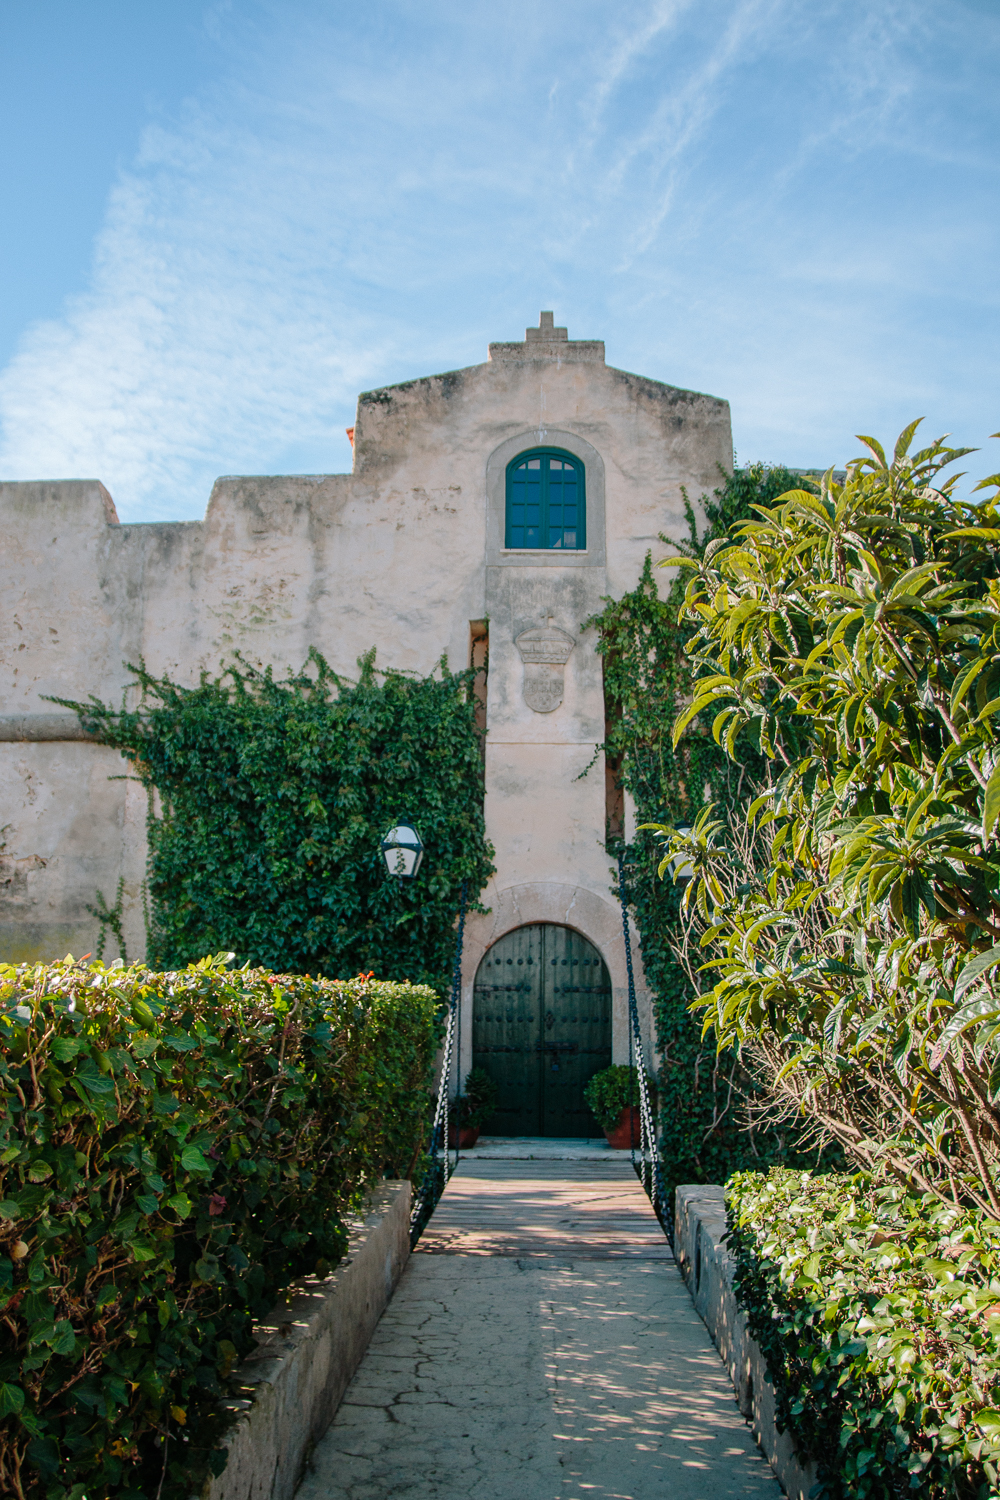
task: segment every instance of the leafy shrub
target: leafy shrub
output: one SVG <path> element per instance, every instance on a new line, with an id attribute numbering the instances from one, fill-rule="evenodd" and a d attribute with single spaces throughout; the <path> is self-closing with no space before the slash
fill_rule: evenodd
<path id="1" fill-rule="evenodd" d="M 584 1098 L 603 1130 L 612 1130 L 618 1125 L 623 1111 L 632 1106 L 638 1111 L 640 1102 L 638 1072 L 636 1068 L 625 1065 L 613 1065 L 592 1076 L 585 1087 Z M 652 1109 L 655 1117 L 657 1092 L 655 1079 L 647 1074 Z"/>
<path id="2" fill-rule="evenodd" d="M 483 1068 L 475 1068 L 466 1077 L 464 1092 L 461 1097 L 452 1101 L 449 1107 L 449 1122 L 454 1126 L 457 1120 L 462 1128 L 480 1129 L 495 1109 L 498 1095 L 497 1085 Z"/>
<path id="3" fill-rule="evenodd" d="M 213 1458 L 228 1373 L 251 1345 L 252 1321 L 270 1309 L 280 1288 L 306 1271 L 324 1274 L 344 1251 L 344 1213 L 381 1174 L 408 1176 L 421 1147 L 435 1044 L 435 996 L 429 989 L 360 978 L 340 983 L 228 967 L 222 954 L 174 973 L 71 962 L 0 969 L 0 1272 L 4 1344 L 0 1374 L 0 1488 L 19 1497 L 78 1500 L 84 1495 L 173 1500 L 189 1495 Z"/>
<path id="4" fill-rule="evenodd" d="M 712 712 L 714 739 L 732 753 L 748 738 L 773 766 L 769 784 L 741 819 L 713 820 L 705 809 L 686 838 L 664 829 L 669 856 L 682 853 L 697 869 L 684 902 L 691 923 L 691 961 L 716 971 L 718 983 L 697 1005 L 721 1048 L 739 1047 L 759 1061 L 792 1114 L 809 1116 L 865 1168 L 887 1167 L 900 1180 L 1000 1215 L 1000 994 L 993 979 L 1000 959 L 1000 740 L 1000 512 L 992 498 L 979 506 L 958 500 L 944 469 L 963 453 L 936 442 L 912 455 L 913 423 L 887 458 L 875 439 L 863 439 L 869 454 L 850 463 L 842 486 L 828 473 L 819 496 L 795 488 L 694 565 L 684 608 L 700 628 L 691 650 L 703 674 L 673 733 L 679 738 L 693 717 Z"/>
<path id="5" fill-rule="evenodd" d="M 912 1493 L 933 1500 L 997 1494 L 1000 1459 L 1000 1225 L 977 1212 L 908 1193 L 898 1185 L 875 1187 L 870 1176 L 822 1175 L 773 1169 L 769 1175 L 738 1174 L 728 1182 L 729 1247 L 736 1260 L 734 1289 L 773 1378 L 778 1428 L 792 1432 L 798 1450 L 818 1460 L 821 1500 L 893 1500 Z"/>
<path id="6" fill-rule="evenodd" d="M 681 579 L 661 599 L 649 554 L 636 587 L 619 599 L 605 599 L 602 613 L 585 622 L 598 630 L 597 651 L 603 656 L 608 728 L 605 750 L 609 773 L 634 800 L 638 823 L 691 823 L 705 804 L 743 809 L 767 775 L 766 760 L 749 740 L 737 742 L 733 759 L 712 737 L 712 710 L 695 719 L 677 743 L 672 743 L 672 727 L 692 693 L 698 669 L 686 649 L 697 631 L 697 620 L 678 618 L 685 595 Z M 801 1129 L 796 1121 L 772 1121 L 761 1107 L 762 1084 L 735 1050 L 717 1051 L 687 1007 L 703 986 L 699 975 L 692 980 L 678 954 L 685 927 L 678 887 L 656 879 L 657 847 L 653 834 L 640 828 L 624 851 L 627 896 L 641 936 L 642 963 L 653 994 L 657 1044 L 663 1060 L 658 1075 L 662 1115 L 671 1122 L 661 1141 L 662 1170 L 668 1194 L 681 1182 L 724 1182 L 733 1170 L 775 1163 L 808 1166 L 817 1160 L 802 1153 Z M 669 543 L 693 559 L 702 557 L 708 545 L 793 486 L 811 483 L 787 468 L 756 463 L 734 470 L 712 494 L 700 497 L 706 525 L 700 535 L 693 507 L 688 506 L 689 539 Z M 617 853 L 622 829 L 608 827 L 608 847 Z"/>
<path id="7" fill-rule="evenodd" d="M 474 899 L 492 872 L 492 850 L 485 837 L 481 750 L 471 672 L 417 678 L 399 672 L 375 673 L 374 651 L 362 660 L 359 682 L 345 682 L 312 650 L 305 670 L 282 681 L 237 662 L 220 677 L 191 689 L 133 667 L 143 700 L 134 712 L 64 700 L 87 726 L 133 761 L 146 788 L 159 792 L 161 813 L 148 819 L 152 921 L 148 958 L 157 967 L 178 967 L 210 951 L 234 950 L 239 962 L 335 976 L 376 969 L 383 977 L 450 987 L 455 921 L 463 881 Z M 379 841 L 404 813 L 414 817 L 427 852 L 421 873 L 413 883 L 387 879 Z"/>

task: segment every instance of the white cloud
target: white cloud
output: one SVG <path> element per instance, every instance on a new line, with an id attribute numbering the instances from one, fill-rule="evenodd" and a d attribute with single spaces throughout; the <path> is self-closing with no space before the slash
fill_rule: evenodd
<path id="1" fill-rule="evenodd" d="M 966 39 L 982 34 L 975 18 L 943 25 L 931 0 L 872 8 L 860 0 L 631 0 L 611 13 L 602 0 L 578 0 L 571 29 L 557 0 L 478 9 L 439 2 L 416 14 L 387 0 L 347 18 L 305 0 L 244 18 L 238 5 L 214 4 L 211 25 L 228 46 L 232 71 L 169 127 L 149 128 L 111 194 L 88 289 L 56 319 L 30 325 L 0 380 L 0 471 L 6 478 L 100 476 L 126 519 L 200 516 L 216 473 L 345 468 L 350 456 L 343 435 L 358 389 L 482 359 L 489 337 L 512 337 L 546 305 L 578 336 L 605 336 L 616 363 L 732 398 L 740 453 L 821 463 L 842 454 L 857 421 L 903 425 L 917 401 L 988 431 L 989 339 L 995 336 L 995 175 L 985 147 L 998 112 L 986 87 L 997 49 L 971 58 Z M 953 57 L 965 87 L 933 92 L 938 117 L 928 124 L 927 94 Z"/>
<path id="2" fill-rule="evenodd" d="M 310 214 L 298 215 L 281 190 L 295 166 L 249 133 L 222 131 L 204 118 L 191 120 L 182 136 L 149 131 L 134 170 L 124 175 L 112 196 L 106 225 L 96 247 L 93 290 L 69 304 L 65 318 L 33 327 L 0 382 L 4 428 L 3 471 L 8 474 L 94 474 L 109 479 L 125 513 L 188 514 L 202 510 L 211 478 L 221 468 L 254 470 L 274 452 L 331 427 L 331 412 L 348 401 L 367 371 L 390 355 L 388 336 L 341 302 L 321 266 L 330 242 Z"/>

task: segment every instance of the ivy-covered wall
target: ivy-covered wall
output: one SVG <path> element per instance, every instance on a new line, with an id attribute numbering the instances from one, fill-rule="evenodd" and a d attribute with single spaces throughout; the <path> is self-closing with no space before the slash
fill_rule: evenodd
<path id="1" fill-rule="evenodd" d="M 636 806 L 637 822 L 690 823 L 707 802 L 725 806 L 753 799 L 749 789 L 763 775 L 763 760 L 752 744 L 743 743 L 735 764 L 713 740 L 711 714 L 700 715 L 673 750 L 670 731 L 682 705 L 691 698 L 692 674 L 684 649 L 695 627 L 677 622 L 685 584 L 677 578 L 665 598 L 660 599 L 649 553 L 636 588 L 586 623 L 597 627 L 604 663 L 608 726 L 605 749 L 611 769 Z M 774 1163 L 816 1165 L 816 1152 L 802 1153 L 801 1134 L 795 1125 L 777 1128 L 753 1117 L 765 1103 L 753 1080 L 731 1052 L 717 1057 L 713 1040 L 700 1041 L 701 1022 L 687 1011 L 694 992 L 671 944 L 678 932 L 681 889 L 656 875 L 660 854 L 652 835 L 640 830 L 624 850 L 628 895 L 639 928 L 645 974 L 655 997 L 655 1019 L 662 1060 L 659 1083 L 665 1184 L 671 1193 L 678 1182 L 724 1182 L 733 1170 L 762 1167 Z M 808 482 L 786 468 L 759 463 L 735 470 L 711 496 L 700 499 L 708 525 L 700 535 L 693 507 L 687 503 L 689 535 L 678 550 L 699 556 L 711 541 L 785 491 Z M 618 852 L 612 829 L 608 849 Z"/>
<path id="2" fill-rule="evenodd" d="M 220 677 L 189 689 L 133 668 L 143 699 L 135 711 L 118 710 L 99 702 L 71 703 L 84 723 L 129 757 L 146 788 L 159 794 L 160 812 L 149 820 L 150 963 L 174 969 L 212 952 L 234 951 L 238 962 L 339 978 L 373 970 L 383 977 L 447 988 L 453 959 L 454 925 L 464 880 L 473 902 L 493 869 L 484 829 L 481 736 L 476 725 L 472 673 L 450 673 L 443 661 L 439 673 L 425 678 L 375 670 L 374 651 L 361 660 L 359 681 L 345 682 L 313 650 L 303 671 L 282 680 L 238 663 Z M 379 841 L 397 817 L 413 817 L 426 849 L 420 876 L 410 883 L 387 879 Z"/>

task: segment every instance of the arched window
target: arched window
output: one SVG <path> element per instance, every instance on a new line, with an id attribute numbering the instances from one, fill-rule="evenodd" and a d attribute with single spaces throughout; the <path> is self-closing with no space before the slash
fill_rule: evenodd
<path id="1" fill-rule="evenodd" d="M 507 467 L 505 545 L 509 549 L 547 549 L 584 550 L 586 546 L 585 473 L 583 461 L 562 449 L 539 448 L 517 455 Z"/>

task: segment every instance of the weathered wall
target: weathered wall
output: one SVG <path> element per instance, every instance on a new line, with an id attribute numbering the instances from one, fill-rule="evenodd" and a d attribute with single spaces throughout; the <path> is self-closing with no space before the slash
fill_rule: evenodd
<path id="1" fill-rule="evenodd" d="M 633 588 L 647 549 L 684 528 L 682 486 L 697 497 L 732 463 L 728 404 L 609 368 L 600 342 L 568 341 L 547 315 L 523 344 L 493 344 L 486 364 L 370 392 L 359 397 L 351 475 L 227 478 L 216 481 L 203 522 L 121 526 L 107 491 L 94 480 L 0 485 L 0 528 L 5 586 L 0 599 L 0 859 L 0 954 L 51 957 L 96 947 L 98 927 L 86 910 L 100 890 L 110 904 L 123 879 L 131 957 L 142 951 L 141 892 L 145 855 L 144 808 L 123 780 L 121 758 L 100 746 L 63 738 L 43 695 L 119 700 L 128 683 L 127 661 L 191 684 L 239 652 L 254 663 L 297 668 L 315 645 L 341 673 L 352 674 L 359 656 L 376 644 L 381 664 L 427 673 L 445 652 L 455 667 L 468 663 L 470 621 L 490 620 L 486 821 L 499 867 L 486 898 L 496 912 L 519 909 L 509 893 L 531 887 L 539 913 L 563 911 L 567 886 L 589 895 L 608 912 L 587 932 L 614 971 L 613 904 L 604 849 L 604 776 L 601 761 L 577 781 L 605 734 L 601 663 L 581 625 L 605 597 Z M 586 552 L 507 552 L 503 546 L 504 474 L 510 457 L 538 443 L 568 448 L 585 464 L 588 504 Z M 526 703 L 520 633 L 537 628 L 553 630 L 568 643 L 561 705 L 540 713 Z M 501 934 L 492 919 L 472 922 L 470 953 Z M 615 1035 L 625 1036 L 618 1002 Z"/>
<path id="2" fill-rule="evenodd" d="M 15 962 L 72 954 L 79 957 L 97 948 L 98 924 L 90 910 L 100 891 L 109 907 L 115 904 L 119 878 L 123 880 L 123 928 L 128 951 L 135 957 L 144 952 L 145 930 L 140 895 L 145 863 L 146 795 L 138 783 L 119 780 L 130 769 L 118 753 L 102 745 L 59 741 L 44 743 L 5 743 L 0 746 L 0 805 L 5 823 L 0 852 L 0 910 L 3 916 L 0 961 Z"/>

